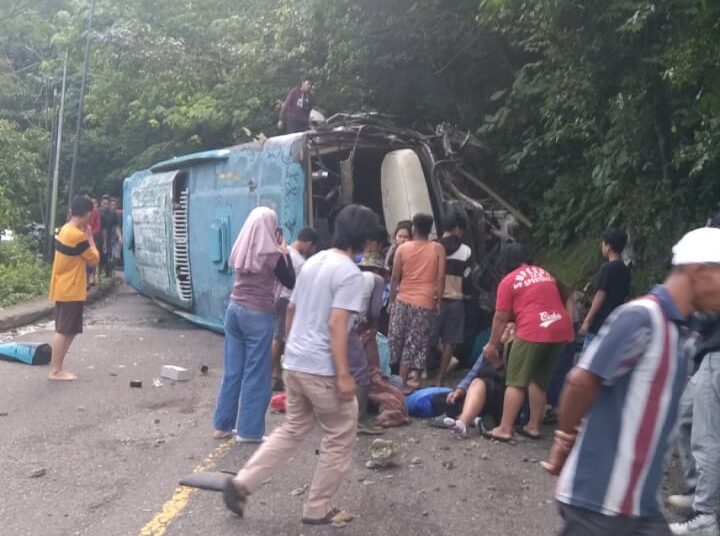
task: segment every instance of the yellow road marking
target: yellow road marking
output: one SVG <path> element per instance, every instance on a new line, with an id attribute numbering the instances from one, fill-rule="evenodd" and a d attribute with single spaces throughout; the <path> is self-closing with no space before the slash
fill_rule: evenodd
<path id="1" fill-rule="evenodd" d="M 196 489 L 184 486 L 179 486 L 171 498 L 164 504 L 162 508 L 140 531 L 139 536 L 160 536 L 164 535 L 172 521 L 180 515 L 187 505 L 191 496 Z M 234 439 L 230 439 L 222 443 L 211 452 L 193 471 L 194 473 L 204 471 L 214 466 L 217 459 L 225 455 L 231 448 L 234 443 Z"/>

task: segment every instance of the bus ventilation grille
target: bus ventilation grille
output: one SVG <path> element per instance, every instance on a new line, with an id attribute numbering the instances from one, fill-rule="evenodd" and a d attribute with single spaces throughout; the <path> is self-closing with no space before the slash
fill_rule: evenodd
<path id="1" fill-rule="evenodd" d="M 180 194 L 179 201 L 175 206 L 173 212 L 173 222 L 174 256 L 178 293 L 183 300 L 188 301 L 192 301 L 192 283 L 190 269 L 188 239 L 188 190 L 184 189 Z"/>

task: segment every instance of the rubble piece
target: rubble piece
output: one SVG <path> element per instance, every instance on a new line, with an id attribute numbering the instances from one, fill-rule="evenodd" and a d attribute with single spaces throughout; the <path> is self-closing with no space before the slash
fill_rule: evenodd
<path id="1" fill-rule="evenodd" d="M 191 376 L 189 371 L 185 368 L 173 365 L 163 365 L 161 372 L 161 376 L 168 379 L 176 381 L 188 381 Z"/>
<path id="2" fill-rule="evenodd" d="M 398 444 L 392 440 L 378 439 L 380 438 L 374 440 L 370 447 L 369 454 L 369 460 L 365 466 L 372 469 L 377 468 L 383 468 L 395 465 L 396 459 L 400 452 L 400 448 Z"/>
<path id="3" fill-rule="evenodd" d="M 47 473 L 47 469 L 43 467 L 33 470 L 30 474 L 30 478 L 39 478 L 45 476 Z"/>
<path id="4" fill-rule="evenodd" d="M 200 369 L 200 371 L 201 375 L 206 376 L 207 376 L 209 371 L 209 367 L 206 365 L 202 365 Z"/>
<path id="5" fill-rule="evenodd" d="M 142 388 L 142 381 L 136 380 L 132 380 L 129 382 L 129 386 L 132 388 Z"/>
<path id="6" fill-rule="evenodd" d="M 290 494 L 292 496 L 299 496 L 303 494 L 308 490 L 310 485 L 306 484 L 302 486 L 302 487 L 294 489 Z"/>

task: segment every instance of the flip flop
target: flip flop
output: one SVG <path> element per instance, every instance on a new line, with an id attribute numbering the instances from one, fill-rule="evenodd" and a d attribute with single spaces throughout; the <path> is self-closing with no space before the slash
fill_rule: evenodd
<path id="1" fill-rule="evenodd" d="M 516 433 L 522 436 L 532 440 L 534 441 L 538 441 L 542 439 L 542 435 L 538 434 L 537 435 L 529 433 L 524 427 L 519 426 L 515 428 Z"/>
<path id="2" fill-rule="evenodd" d="M 484 438 L 494 440 L 503 443 L 509 443 L 512 439 L 512 437 L 507 438 L 503 437 L 496 436 L 489 431 L 487 432 L 483 432 L 482 435 Z"/>
<path id="3" fill-rule="evenodd" d="M 240 517 L 244 517 L 244 508 L 249 494 L 244 489 L 240 489 L 235 483 L 231 477 L 227 477 L 223 491 L 223 499 L 225 504 L 228 509 Z"/>
<path id="4" fill-rule="evenodd" d="M 339 523 L 346 524 L 353 520 L 354 516 L 337 508 L 333 507 L 323 518 L 317 519 L 302 517 L 302 524 L 313 525 L 325 525 Z"/>

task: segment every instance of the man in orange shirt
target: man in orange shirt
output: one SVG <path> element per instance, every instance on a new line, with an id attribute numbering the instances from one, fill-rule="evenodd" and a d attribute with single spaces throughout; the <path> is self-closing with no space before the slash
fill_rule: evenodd
<path id="1" fill-rule="evenodd" d="M 52 357 L 49 378 L 53 380 L 71 381 L 77 379 L 75 375 L 63 369 L 63 361 L 75 336 L 83 331 L 83 312 L 84 304 L 87 299 L 87 280 L 86 265 L 97 265 L 100 257 L 89 225 L 90 215 L 93 209 L 93 202 L 85 196 L 74 198 L 72 203 L 70 220 L 61 228 L 54 241 L 55 253 L 50 284 L 49 299 L 55 302 L 55 335 L 52 345 Z"/>

